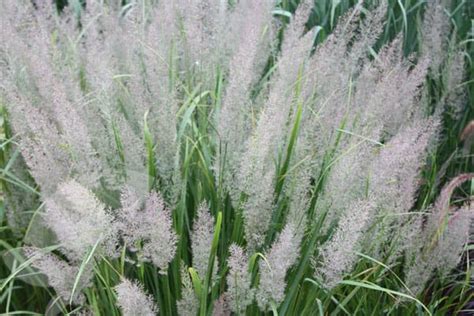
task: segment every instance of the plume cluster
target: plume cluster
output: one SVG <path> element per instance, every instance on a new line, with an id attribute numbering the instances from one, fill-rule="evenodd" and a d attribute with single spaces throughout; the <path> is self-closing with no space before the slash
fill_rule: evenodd
<path id="1" fill-rule="evenodd" d="M 147 316 L 152 316 L 158 314 L 158 309 L 155 305 L 152 298 L 144 293 L 142 286 L 137 283 L 131 281 L 126 279 L 123 279 L 120 284 L 115 287 L 115 291 L 117 295 L 117 304 L 121 311 L 124 316 L 140 315 Z"/>
<path id="2" fill-rule="evenodd" d="M 33 247 L 24 247 L 32 266 L 45 275 L 59 297 L 76 305 L 96 304 L 90 300 L 111 298 L 124 315 L 153 315 L 159 312 L 184 315 L 209 314 L 239 314 L 281 308 L 284 315 L 305 294 L 304 280 L 317 278 L 326 292 L 335 288 L 357 268 L 362 254 L 391 268 L 403 263 L 403 278 L 411 295 L 418 295 L 436 272 L 443 280 L 456 268 L 472 233 L 473 201 L 451 202 L 455 189 L 473 178 L 472 173 L 455 177 L 440 193 L 433 205 L 428 205 L 440 182 L 436 180 L 423 203 L 418 203 L 425 164 L 437 147 L 446 117 L 459 118 L 465 106 L 464 55 L 460 49 L 449 49 L 450 20 L 440 0 L 427 4 L 421 35 L 420 54 L 405 56 L 402 34 L 380 45 L 390 4 L 367 5 L 360 1 L 341 17 L 333 32 L 315 48 L 315 40 L 323 31 L 310 26 L 315 1 L 301 0 L 294 13 L 274 9 L 272 1 L 226 0 L 131 1 L 122 6 L 116 1 L 76 1 L 59 12 L 46 1 L 8 1 L 1 1 L 0 100 L 6 107 L 18 158 L 6 166 L 1 177 L 14 174 L 12 183 L 30 189 L 23 199 L 16 191 L 6 193 L 8 220 L 17 233 L 32 230 L 26 210 L 43 201 L 39 214 L 46 229 L 55 236 L 56 254 Z M 443 86 L 433 99 L 428 97 L 427 77 Z M 94 285 L 101 288 L 86 297 L 83 292 Z M 470 138 L 469 124 L 461 139 Z"/>
<path id="3" fill-rule="evenodd" d="M 207 205 L 204 203 L 199 206 L 197 217 L 193 226 L 193 231 L 191 235 L 192 244 L 193 266 L 196 270 L 201 278 L 202 280 L 207 274 L 209 260 L 214 233 L 214 221 L 210 213 Z M 218 263 L 216 259 L 214 263 L 212 280 L 215 281 L 217 274 Z"/>
<path id="4" fill-rule="evenodd" d="M 199 310 L 199 299 L 194 291 L 191 279 L 189 275 L 187 267 L 185 265 L 181 265 L 181 285 L 182 283 L 181 292 L 181 299 L 177 301 L 177 308 L 179 315 L 183 315 L 188 316 L 196 315 Z"/>
<path id="5" fill-rule="evenodd" d="M 270 249 L 265 255 L 267 261 L 260 261 L 260 271 L 261 276 L 259 285 L 256 294 L 256 299 L 261 310 L 268 310 L 272 304 L 279 306 L 283 300 L 286 286 L 285 278 L 288 271 L 296 262 L 298 258 L 301 239 L 299 239 L 294 227 L 289 223 L 282 231 Z"/>
<path id="6" fill-rule="evenodd" d="M 71 265 L 64 261 L 54 254 L 45 252 L 42 249 L 30 247 L 25 247 L 24 252 L 27 258 L 33 262 L 30 264 L 48 278 L 48 283 L 56 292 L 65 303 L 71 301 L 76 304 L 83 304 L 85 300 L 82 290 L 90 286 L 92 282 L 93 273 L 90 265 L 87 266 L 81 273 L 74 292 L 73 291 L 77 277 L 79 273 L 79 266 Z"/>
<path id="7" fill-rule="evenodd" d="M 126 188 L 122 191 L 121 198 L 122 208 L 119 212 L 116 226 L 120 232 L 124 242 L 131 251 L 138 251 L 141 260 L 150 261 L 165 272 L 169 263 L 174 257 L 176 250 L 177 236 L 173 229 L 170 211 L 165 205 L 161 196 L 155 192 L 150 193 L 146 198 L 144 204 L 130 188 Z"/>
<path id="8" fill-rule="evenodd" d="M 450 210 L 449 203 L 454 190 L 464 182 L 474 178 L 474 173 L 459 175 L 446 184 L 435 203 L 430 210 L 430 214 L 425 224 L 419 221 L 417 229 L 421 232 L 414 241 L 406 253 L 406 260 L 408 260 L 406 275 L 407 285 L 410 290 L 416 294 L 420 293 L 431 276 L 436 272 L 442 277 L 445 277 L 455 268 L 460 261 L 466 245 L 470 240 L 472 225 L 474 222 L 474 208 L 471 201 L 467 201 L 464 205 Z"/>
<path id="9" fill-rule="evenodd" d="M 116 231 L 112 224 L 113 218 L 106 208 L 104 204 L 100 202 L 94 194 L 73 180 L 60 185 L 57 192 L 45 201 L 46 209 L 44 217 L 46 223 L 56 235 L 61 245 L 62 252 L 71 260 L 75 261 L 79 261 L 86 256 L 87 252 L 93 248 L 96 244 L 102 245 L 106 254 L 113 255 L 116 241 Z"/>
<path id="10" fill-rule="evenodd" d="M 240 315 L 244 314 L 247 306 L 251 304 L 254 298 L 255 289 L 251 289 L 251 276 L 248 270 L 248 259 L 243 249 L 237 245 L 230 245 L 230 255 L 228 261 L 229 269 L 229 273 L 227 277 L 227 284 L 228 288 L 226 294 L 231 310 L 235 313 Z"/>

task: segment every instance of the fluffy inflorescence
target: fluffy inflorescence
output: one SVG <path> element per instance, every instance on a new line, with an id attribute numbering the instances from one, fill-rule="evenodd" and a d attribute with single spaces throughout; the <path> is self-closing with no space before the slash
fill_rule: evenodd
<path id="1" fill-rule="evenodd" d="M 318 274 L 322 275 L 325 284 L 329 287 L 333 287 L 342 279 L 343 275 L 352 269 L 352 266 L 356 260 L 357 256 L 355 252 L 360 249 L 360 240 L 367 228 L 370 218 L 373 213 L 374 205 L 369 201 L 362 199 L 345 212 L 339 223 L 336 231 L 329 242 L 325 243 L 320 254 L 322 258 L 321 263 L 321 268 L 316 270 Z"/>
<path id="2" fill-rule="evenodd" d="M 214 233 L 214 220 L 210 213 L 207 205 L 204 203 L 199 206 L 197 213 L 197 217 L 193 225 L 193 230 L 191 235 L 192 245 L 193 265 L 201 279 L 204 279 L 207 274 L 209 260 Z M 215 280 L 217 273 L 218 261 L 214 260 L 213 275 L 212 279 Z"/>
<path id="3" fill-rule="evenodd" d="M 177 236 L 173 229 L 170 210 L 165 206 L 165 202 L 159 194 L 155 192 L 148 194 L 143 203 L 130 188 L 125 188 L 122 192 L 121 198 L 122 206 L 118 216 L 117 226 L 126 245 L 131 251 L 138 252 L 140 259 L 151 262 L 165 272 L 169 263 L 174 257 L 176 250 Z"/>
<path id="4" fill-rule="evenodd" d="M 125 279 L 124 279 L 115 287 L 115 291 L 117 295 L 117 304 L 121 311 L 124 316 L 131 316 L 135 315 L 152 316 L 158 314 L 158 309 L 155 304 L 151 296 L 147 295 L 144 291 L 142 286 L 138 283 Z"/>
<path id="5" fill-rule="evenodd" d="M 417 222 L 417 228 L 420 232 L 413 241 L 411 246 L 406 253 L 405 257 L 407 261 L 406 270 L 406 274 L 407 286 L 413 293 L 418 294 L 422 291 L 425 285 L 435 271 L 442 277 L 446 277 L 456 267 L 460 260 L 465 249 L 465 245 L 470 242 L 470 235 L 472 235 L 472 223 L 474 223 L 474 208 L 472 201 L 468 201 L 459 207 L 451 208 L 449 204 L 452 195 L 455 188 L 461 185 L 462 183 L 474 178 L 474 174 L 461 174 L 445 185 L 435 203 L 431 208 L 426 223 Z"/>
<path id="6" fill-rule="evenodd" d="M 199 299 L 194 291 L 191 279 L 185 265 L 181 265 L 181 299 L 177 303 L 177 308 L 179 315 L 189 316 L 196 315 L 199 309 Z"/>
<path id="7" fill-rule="evenodd" d="M 249 248 L 253 250 L 262 246 L 270 224 L 273 206 L 274 190 L 276 171 L 273 162 L 277 153 L 282 147 L 286 135 L 288 116 L 292 113 L 293 97 L 290 87 L 298 80 L 299 70 L 303 68 L 312 46 L 312 39 L 309 33 L 304 35 L 304 21 L 309 17 L 311 6 L 307 5 L 298 9 L 293 20 L 288 27 L 282 48 L 277 70 L 270 83 L 270 89 L 253 132 L 247 141 L 244 153 L 240 162 L 240 173 L 238 177 L 238 183 L 241 193 L 246 198 L 242 206 L 245 222 L 245 233 Z"/>
<path id="8" fill-rule="evenodd" d="M 251 288 L 251 275 L 248 270 L 248 260 L 247 256 L 242 248 L 234 244 L 230 246 L 230 256 L 228 261 L 229 269 L 229 273 L 227 277 L 227 284 L 228 288 L 226 293 L 226 297 L 231 310 L 235 313 L 241 315 L 245 313 L 247 306 L 251 304 L 254 298 L 255 290 Z"/>
<path id="9" fill-rule="evenodd" d="M 251 98 L 252 84 L 256 83 L 261 71 L 262 65 L 270 47 L 269 43 L 265 43 L 265 28 L 270 27 L 271 17 L 269 8 L 270 2 L 240 1 L 237 9 L 243 20 L 241 28 L 236 31 L 241 34 L 240 43 L 229 63 L 229 81 L 225 90 L 221 108 L 217 118 L 218 135 L 222 145 L 222 152 L 218 152 L 216 159 L 216 173 L 222 172 L 223 181 L 233 197 L 237 199 L 239 193 L 232 184 L 238 172 L 239 157 L 243 154 L 246 135 L 251 130 L 250 121 L 250 112 L 255 106 Z M 225 163 L 225 169 L 219 166 Z"/>
<path id="10" fill-rule="evenodd" d="M 89 0 L 77 16 L 68 7 L 60 14 L 45 2 L 3 1 L 0 6 L 2 24 L 0 56 L 1 92 L 21 156 L 12 169 L 30 172 L 13 179 L 36 193 L 35 182 L 45 207 L 41 217 L 57 240 L 63 258 L 31 248 L 25 248 L 32 265 L 49 278 L 49 283 L 61 298 L 81 305 L 86 298 L 80 292 L 91 285 L 94 264 L 103 258 L 118 259 L 143 267 L 144 262 L 159 270 L 159 291 L 171 278 L 181 284 L 171 288 L 180 315 L 195 315 L 201 307 L 199 288 L 208 284 L 215 312 L 245 314 L 249 305 L 264 311 L 280 306 L 285 299 L 288 280 L 297 289 L 293 267 L 320 280 L 323 286 L 331 290 L 356 268 L 360 252 L 390 266 L 403 259 L 406 283 L 412 293 L 419 293 L 435 271 L 445 277 L 459 262 L 473 220 L 472 203 L 449 209 L 453 189 L 473 175 L 458 176 L 442 191 L 435 205 L 414 211 L 423 167 L 440 134 L 444 110 L 455 119 L 463 110 L 464 55 L 458 50 L 447 52 L 450 24 L 446 10 L 438 0 L 428 3 L 423 24 L 419 58 L 404 56 L 401 35 L 375 51 L 386 20 L 387 2 L 365 9 L 361 1 L 346 13 L 326 41 L 314 48 L 314 31 L 306 27 L 314 6 L 312 0 L 302 1 L 281 33 L 272 15 L 272 1 L 248 1 L 192 0 L 131 2 L 126 7 Z M 152 315 L 159 310 L 141 286 L 124 278 L 116 287 L 117 303 L 124 315 Z M 437 81 L 443 71 L 444 88 L 435 104 L 424 96 L 427 74 Z M 212 216 L 222 210 L 223 219 L 212 275 L 208 274 L 216 222 Z M 19 227 L 30 219 L 9 209 L 9 221 Z M 89 262 L 72 294 L 73 278 L 88 255 Z M 16 194 L 8 194 L 7 205 L 19 204 Z M 256 271 L 249 271 L 249 262 L 258 263 Z M 190 271 L 197 274 L 201 284 L 190 278 Z M 305 234 L 314 239 L 314 244 L 304 241 Z M 301 261 L 300 248 L 308 252 Z M 176 262 L 182 266 L 180 279 Z M 169 301 L 162 292 L 155 295 Z"/>
<path id="11" fill-rule="evenodd" d="M 112 225 L 113 217 L 102 202 L 100 202 L 94 194 L 73 180 L 59 185 L 58 191 L 45 201 L 46 207 L 44 218 L 47 225 L 55 234 L 61 246 L 61 251 L 72 261 L 80 262 L 95 245 L 100 245 L 99 249 L 104 249 L 103 253 L 110 255 L 114 255 L 116 240 L 117 236 L 115 227 Z"/>
<path id="12" fill-rule="evenodd" d="M 91 285 L 93 274 L 91 264 L 87 265 L 81 272 L 80 276 L 75 288 L 74 290 L 74 285 L 79 274 L 80 267 L 77 265 L 73 265 L 69 264 L 52 253 L 45 252 L 41 249 L 32 247 L 25 247 L 24 251 L 27 258 L 32 261 L 31 265 L 47 277 L 48 283 L 56 292 L 65 303 L 70 301 L 76 304 L 82 304 L 85 300 L 82 290 Z"/>
<path id="13" fill-rule="evenodd" d="M 263 310 L 268 310 L 272 304 L 279 305 L 284 299 L 286 283 L 285 278 L 288 271 L 296 262 L 298 258 L 301 239 L 301 235 L 297 234 L 295 228 L 292 224 L 287 224 L 268 252 L 265 253 L 266 261 L 260 261 L 261 279 L 256 293 L 256 297 L 259 307 Z"/>

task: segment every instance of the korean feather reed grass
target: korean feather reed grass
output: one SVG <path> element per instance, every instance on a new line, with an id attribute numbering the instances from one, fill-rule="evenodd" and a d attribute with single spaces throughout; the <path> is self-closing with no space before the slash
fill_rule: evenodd
<path id="1" fill-rule="evenodd" d="M 468 0 L 319 1 L 213 0 L 141 1 L 4 1 L 0 2 L 0 69 L 1 145 L 0 312 L 5 314 L 128 315 L 440 315 L 473 313 L 472 271 L 474 210 L 473 55 L 472 6 Z"/>

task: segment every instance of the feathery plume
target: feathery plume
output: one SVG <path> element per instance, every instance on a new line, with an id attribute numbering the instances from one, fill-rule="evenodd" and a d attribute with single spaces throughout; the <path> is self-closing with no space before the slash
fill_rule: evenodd
<path id="1" fill-rule="evenodd" d="M 466 203 L 465 205 L 455 211 L 448 221 L 447 228 L 445 232 L 438 242 L 435 253 L 432 254 L 432 258 L 436 258 L 435 263 L 436 268 L 442 277 L 446 277 L 451 271 L 457 267 L 465 250 L 465 246 L 469 241 L 472 223 L 474 223 L 474 206 L 470 203 Z"/>
<path id="2" fill-rule="evenodd" d="M 10 99 L 12 107 L 11 114 L 11 119 L 14 130 L 21 135 L 20 146 L 23 157 L 31 173 L 35 180 L 41 187 L 43 193 L 47 196 L 52 194 L 56 191 L 58 184 L 65 181 L 71 170 L 72 163 L 70 158 L 65 149 L 63 139 L 50 116 L 44 110 L 31 106 L 28 100 L 19 94 Z"/>
<path id="3" fill-rule="evenodd" d="M 150 193 L 146 198 L 144 207 L 139 198 L 131 188 L 124 188 L 121 198 L 122 208 L 118 216 L 120 230 L 124 240 L 131 251 L 136 251 L 140 250 L 139 254 L 143 260 L 151 262 L 162 270 L 161 272 L 166 272 L 169 263 L 174 257 L 176 250 L 177 236 L 173 229 L 170 210 L 166 206 L 161 196 L 155 192 Z M 139 249 L 140 242 L 142 242 L 142 248 Z"/>
<path id="4" fill-rule="evenodd" d="M 181 299 L 177 303 L 178 314 L 185 316 L 195 316 L 199 309 L 199 302 L 198 298 L 195 293 L 192 284 L 191 279 L 187 270 L 187 267 L 183 264 L 181 264 L 181 281 L 182 285 L 181 290 Z"/>
<path id="5" fill-rule="evenodd" d="M 349 69 L 359 69 L 368 59 L 368 49 L 374 45 L 382 32 L 383 32 L 388 3 L 382 0 L 375 8 L 370 11 L 360 23 L 354 39 L 352 41 L 353 44 L 350 49 L 348 63 Z"/>
<path id="6" fill-rule="evenodd" d="M 217 118 L 217 131 L 221 141 L 221 149 L 222 153 L 218 153 L 215 164 L 217 169 L 224 162 L 220 160 L 225 156 L 226 169 L 222 170 L 225 185 L 236 201 L 238 197 L 232 185 L 233 179 L 238 171 L 238 160 L 244 149 L 246 131 L 250 132 L 250 121 L 249 112 L 251 105 L 251 85 L 256 81 L 261 69 L 260 52 L 262 45 L 262 37 L 265 29 L 270 23 L 271 15 L 268 1 L 240 1 L 235 10 L 244 17 L 242 23 L 241 29 L 238 30 L 242 37 L 236 50 L 230 61 L 229 70 L 229 81 L 226 87 L 220 111 Z M 215 170 L 218 175 L 220 170 Z"/>
<path id="7" fill-rule="evenodd" d="M 425 80 L 429 63 L 429 59 L 420 59 L 417 65 L 413 66 L 402 57 L 402 47 L 400 38 L 396 38 L 393 42 L 382 48 L 377 60 L 367 64 L 362 70 L 357 82 L 353 101 L 357 114 L 360 110 L 362 118 L 357 133 L 376 140 L 384 137 L 397 134 L 401 127 L 423 113 L 423 107 L 417 106 L 421 89 Z M 394 86 L 393 82 L 401 82 Z"/>
<path id="8" fill-rule="evenodd" d="M 146 157 L 145 150 L 142 139 L 138 135 L 124 117 L 118 117 L 115 121 L 117 130 L 116 132 L 121 141 L 118 141 L 122 144 L 121 148 L 117 148 L 118 154 L 123 154 L 123 161 L 120 170 L 123 170 L 124 176 L 122 183 L 134 188 L 140 195 L 145 195 L 148 190 L 147 184 L 148 182 L 148 173 L 146 167 Z"/>
<path id="9" fill-rule="evenodd" d="M 243 315 L 248 305 L 250 305 L 254 299 L 255 289 L 251 289 L 251 276 L 248 270 L 248 264 L 247 266 L 248 259 L 246 254 L 242 248 L 235 244 L 230 245 L 230 256 L 228 260 L 229 270 L 227 277 L 227 287 L 226 296 L 230 309 L 235 313 L 239 315 Z"/>
<path id="10" fill-rule="evenodd" d="M 432 70 L 432 74 L 436 77 L 438 76 L 442 65 L 446 56 L 450 27 L 450 23 L 449 18 L 444 8 L 440 3 L 440 0 L 435 0 L 427 3 L 427 7 L 426 9 L 422 27 L 422 41 L 421 50 L 423 54 L 431 59 L 430 69 Z"/>
<path id="11" fill-rule="evenodd" d="M 368 42 L 361 45 L 352 53 L 350 49 L 354 34 L 359 30 L 361 6 L 359 2 L 340 19 L 334 31 L 328 37 L 326 41 L 317 47 L 316 51 L 310 59 L 308 67 L 311 71 L 303 88 L 302 94 L 307 97 L 314 96 L 314 100 L 306 105 L 309 109 L 308 114 L 303 117 L 302 126 L 302 135 L 308 139 L 308 144 L 316 144 L 315 148 L 327 148 L 331 146 L 331 141 L 344 118 L 353 112 L 353 108 L 349 108 L 350 100 L 350 92 L 361 64 L 359 60 L 371 44 Z M 374 25 L 375 32 L 379 33 L 382 28 Z M 322 159 L 324 153 L 319 153 L 318 158 Z M 367 15 L 373 14 L 370 10 Z"/>
<path id="12" fill-rule="evenodd" d="M 152 316 L 156 315 L 158 312 L 158 308 L 153 301 L 152 297 L 144 293 L 143 287 L 136 282 L 133 282 L 125 278 L 123 278 L 119 284 L 115 287 L 115 291 L 117 295 L 117 305 L 121 311 L 124 316 L 133 316 L 135 315 Z"/>
<path id="13" fill-rule="evenodd" d="M 34 10 L 30 6 L 26 9 L 28 13 L 20 16 L 20 24 L 25 23 L 23 27 L 16 28 L 7 26 L 11 36 L 4 38 L 7 42 L 7 55 L 15 53 L 8 51 L 10 47 L 17 52 L 18 58 L 9 58 L 10 68 L 11 86 L 7 94 L 14 104 L 19 97 L 14 94 L 22 94 L 26 100 L 20 102 L 28 102 L 22 107 L 12 106 L 11 111 L 16 118 L 13 122 L 14 127 L 26 141 L 24 156 L 32 156 L 28 151 L 32 148 L 39 147 L 38 142 L 46 143 L 49 138 L 54 142 L 42 148 L 52 156 L 50 164 L 57 164 L 57 170 L 74 174 L 79 182 L 89 187 L 97 187 L 102 167 L 91 142 L 91 134 L 79 110 L 81 101 L 74 80 L 69 73 L 68 65 L 61 62 L 61 58 L 64 48 L 52 39 L 52 35 L 57 26 L 54 21 L 57 17 L 52 5 L 43 4 Z M 43 176 L 38 169 L 38 182 L 47 194 L 53 193 L 56 185 L 66 178 L 61 178 L 55 183 L 43 183 Z M 37 169 L 49 167 L 45 161 L 32 157 L 27 159 Z M 26 78 L 19 80 L 19 76 L 25 76 L 15 72 L 19 64 L 27 69 Z M 29 118 L 31 112 L 41 111 L 40 120 L 36 121 Z M 56 137 L 33 133 L 41 129 L 43 133 L 56 133 Z M 49 121 L 48 129 L 44 129 L 43 124 L 45 120 Z M 27 80 L 27 86 L 21 87 L 23 80 Z M 67 165 L 61 164 L 61 160 L 67 161 Z M 17 6 L 23 8 L 23 3 Z M 51 147 L 57 147 L 54 152 Z M 25 127 L 24 121 L 29 122 Z"/>
<path id="14" fill-rule="evenodd" d="M 340 153 L 331 169 L 321 195 L 318 200 L 321 209 L 325 211 L 325 230 L 330 225 L 337 222 L 350 209 L 354 207 L 355 202 L 365 198 L 366 194 L 366 187 L 368 170 L 370 161 L 374 159 L 374 144 L 364 140 L 356 139 L 348 140 L 346 146 L 341 146 Z M 316 215 L 321 216 L 322 214 Z"/>
<path id="15" fill-rule="evenodd" d="M 284 140 L 284 136 L 288 128 L 286 123 L 291 112 L 292 98 L 288 89 L 297 81 L 300 70 L 304 66 L 312 46 L 312 38 L 309 34 L 303 35 L 300 39 L 296 33 L 291 36 L 285 41 L 294 41 L 294 45 L 290 47 L 284 45 L 275 75 L 272 80 L 269 94 L 259 118 L 254 132 L 247 142 L 245 153 L 241 158 L 240 167 L 240 173 L 238 179 L 239 188 L 246 198 L 242 206 L 245 223 L 245 235 L 248 245 L 248 249 L 252 251 L 261 246 L 264 240 L 266 232 L 270 223 L 273 206 L 273 195 L 276 167 L 268 162 L 273 161 Z M 297 15 L 288 29 L 294 30 L 293 23 L 299 23 L 300 19 Z M 303 10 L 300 14 L 305 14 L 306 10 Z"/>
<path id="16" fill-rule="evenodd" d="M 216 35 L 218 22 L 216 19 L 219 15 L 219 9 L 217 1 L 200 0 L 196 1 L 183 0 L 179 2 L 180 12 L 182 16 L 184 29 L 186 37 L 186 43 L 189 47 L 188 52 L 191 56 L 191 62 L 197 64 L 204 63 L 210 52 L 212 46 L 213 38 Z"/>
<path id="17" fill-rule="evenodd" d="M 450 216 L 446 223 L 441 223 L 435 227 L 431 225 L 422 230 L 418 237 L 410 248 L 406 255 L 406 267 L 405 282 L 407 286 L 415 295 L 421 292 L 435 271 L 437 271 L 441 277 L 446 277 L 458 264 L 465 250 L 465 246 L 469 241 L 471 226 L 474 221 L 474 209 L 471 203 L 467 203 L 455 211 L 454 215 Z M 439 214 L 434 213 L 430 214 L 429 223 L 435 223 L 438 221 Z M 432 233 L 433 229 L 439 231 L 434 245 L 432 241 Z"/>
<path id="18" fill-rule="evenodd" d="M 339 281 L 343 278 L 344 274 L 350 271 L 357 258 L 355 252 L 359 250 L 360 240 L 369 222 L 374 206 L 372 200 L 359 200 L 353 207 L 346 210 L 339 223 L 330 241 L 324 244 L 320 252 L 321 262 L 316 264 L 316 277 L 322 277 L 325 286 L 332 288 L 336 286 Z"/>
<path id="19" fill-rule="evenodd" d="M 474 174 L 468 173 L 457 176 L 444 186 L 435 203 L 428 211 L 430 212 L 424 226 L 420 225 L 419 233 L 413 244 L 408 249 L 406 255 L 406 277 L 407 286 L 416 294 L 422 290 L 432 274 L 436 269 L 443 277 L 457 265 L 464 250 L 464 244 L 469 241 L 471 224 L 474 220 L 474 210 L 470 201 L 460 208 L 450 208 L 450 202 L 451 196 L 454 190 L 463 183 L 474 178 Z M 455 211 L 452 216 L 449 212 L 450 210 Z"/>
<path id="20" fill-rule="evenodd" d="M 305 0 L 300 2 L 288 26 L 284 33 L 284 36 L 282 44 L 282 58 L 288 58 L 292 51 L 296 51 L 299 49 L 310 49 L 310 47 L 304 46 L 304 44 L 312 46 L 312 42 L 310 44 L 304 41 L 303 40 L 306 30 L 305 25 L 309 18 L 314 4 L 312 0 Z M 293 71 L 298 71 L 297 67 L 293 67 Z M 297 47 L 302 45 L 303 43 L 303 47 Z"/>
<path id="21" fill-rule="evenodd" d="M 446 217 L 449 211 L 449 205 L 452 194 L 454 190 L 465 182 L 470 180 L 474 178 L 474 173 L 466 173 L 457 176 L 451 180 L 448 184 L 444 186 L 439 195 L 435 203 L 434 207 L 433 218 L 437 218 L 437 223 L 440 224 Z"/>
<path id="22" fill-rule="evenodd" d="M 229 308 L 226 296 L 224 292 L 214 304 L 212 315 L 215 316 L 231 316 L 231 311 Z"/>
<path id="23" fill-rule="evenodd" d="M 99 201 L 95 195 L 74 180 L 71 180 L 60 185 L 56 193 L 45 201 L 46 206 L 46 210 L 43 216 L 46 223 L 56 235 L 61 245 L 61 251 L 71 260 L 79 262 L 83 259 L 87 252 L 98 242 L 101 249 L 107 254 L 114 255 L 117 241 L 116 230 L 112 224 L 113 218 L 103 203 Z"/>
<path id="24" fill-rule="evenodd" d="M 191 236 L 191 241 L 193 260 L 193 268 L 195 268 L 199 276 L 203 281 L 207 274 L 207 273 L 210 254 L 214 232 L 214 220 L 210 213 L 209 208 L 204 201 L 198 208 L 197 217 L 193 225 L 193 230 Z M 214 281 L 217 276 L 217 270 L 218 264 L 216 259 L 214 262 L 213 274 L 211 279 Z"/>
<path id="25" fill-rule="evenodd" d="M 437 130 L 438 123 L 430 119 L 419 120 L 406 127 L 386 143 L 371 167 L 371 171 L 370 190 L 385 214 L 400 214 L 409 211 L 413 205 L 418 187 L 419 175 L 422 166 L 426 157 L 428 147 Z"/>
<path id="26" fill-rule="evenodd" d="M 271 303 L 278 305 L 283 302 L 286 284 L 285 279 L 287 271 L 297 262 L 301 240 L 295 230 L 292 224 L 287 224 L 272 246 L 270 250 L 265 254 L 266 262 L 262 260 L 259 264 L 260 270 L 260 282 L 256 294 L 257 303 L 260 308 L 265 311 L 269 308 Z"/>
<path id="27" fill-rule="evenodd" d="M 71 265 L 61 259 L 57 256 L 51 253 L 47 253 L 38 248 L 30 247 L 24 247 L 23 249 L 26 256 L 32 260 L 31 265 L 38 270 L 48 278 L 48 283 L 65 302 L 69 302 L 73 294 L 72 301 L 75 304 L 80 305 L 84 303 L 85 298 L 81 291 L 91 285 L 93 273 L 91 264 L 88 264 L 82 272 L 74 293 L 72 293 L 78 272 L 79 272 L 79 266 Z"/>
<path id="28" fill-rule="evenodd" d="M 451 112 L 452 117 L 459 120 L 467 103 L 466 96 L 467 96 L 466 89 L 462 85 L 464 79 L 465 73 L 464 69 L 465 67 L 465 57 L 463 51 L 455 51 L 452 57 L 448 60 L 446 68 L 446 88 L 447 94 L 444 101 L 447 107 Z"/>
<path id="29" fill-rule="evenodd" d="M 213 84 L 217 74 L 215 65 L 222 65 L 225 70 L 227 67 L 229 58 L 234 50 L 239 34 L 235 28 L 235 19 L 240 17 L 233 14 L 236 10 L 231 10 L 230 6 L 227 1 L 205 0 L 179 0 L 178 7 L 181 16 L 184 31 L 183 48 L 182 55 L 184 55 L 184 67 L 190 72 L 195 74 L 204 84 L 208 85 Z M 225 37 L 225 41 L 218 40 Z"/>
<path id="30" fill-rule="evenodd" d="M 130 108 L 134 111 L 134 117 L 141 129 L 143 129 L 144 117 L 146 116 L 148 127 L 154 137 L 155 146 L 159 154 L 156 155 L 156 166 L 158 170 L 160 179 L 163 183 L 162 187 L 166 188 L 176 180 L 175 170 L 176 160 L 179 160 L 179 149 L 177 135 L 177 127 L 178 123 L 177 114 L 178 109 L 177 76 L 178 67 L 174 50 L 179 34 L 176 3 L 161 0 L 156 7 L 151 8 L 149 24 L 144 21 L 136 22 L 137 18 L 129 23 L 131 27 L 125 27 L 127 34 L 127 41 L 131 43 L 127 53 L 130 57 L 129 67 L 130 77 L 127 81 L 130 94 L 128 101 L 135 106 Z"/>

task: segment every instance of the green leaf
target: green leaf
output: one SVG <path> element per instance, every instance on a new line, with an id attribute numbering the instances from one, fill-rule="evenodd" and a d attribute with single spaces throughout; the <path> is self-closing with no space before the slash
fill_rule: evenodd
<path id="1" fill-rule="evenodd" d="M 419 305 L 426 311 L 428 315 L 432 315 L 428 308 L 420 301 L 414 297 L 404 293 L 388 289 L 367 281 L 363 282 L 356 281 L 350 280 L 344 280 L 339 282 L 339 284 L 350 285 L 352 286 L 365 288 L 386 293 L 392 296 L 393 295 L 405 298 L 411 300 L 415 302 Z"/>
<path id="2" fill-rule="evenodd" d="M 73 298 L 81 277 L 86 267 L 89 263 L 93 256 L 98 246 L 102 240 L 102 238 L 99 238 L 96 242 L 95 244 L 88 253 L 86 258 L 82 261 L 78 272 L 75 278 L 75 279 L 71 293 L 69 304 L 72 305 Z"/>
<path id="3" fill-rule="evenodd" d="M 209 286 L 212 280 L 211 279 L 215 260 L 219 243 L 219 238 L 221 229 L 222 221 L 222 212 L 217 213 L 217 219 L 216 221 L 211 249 L 208 265 L 207 273 L 205 279 L 203 290 L 201 294 L 201 298 L 200 313 L 201 316 L 205 316 L 207 313 L 207 299 Z"/>
<path id="4" fill-rule="evenodd" d="M 196 270 L 193 268 L 192 267 L 188 268 L 188 270 L 189 273 L 192 281 L 195 292 L 198 297 L 201 297 L 203 292 L 201 279 L 200 279 L 198 274 Z"/>

